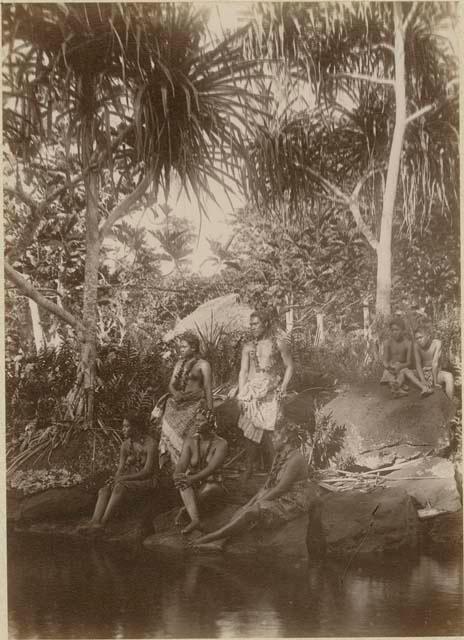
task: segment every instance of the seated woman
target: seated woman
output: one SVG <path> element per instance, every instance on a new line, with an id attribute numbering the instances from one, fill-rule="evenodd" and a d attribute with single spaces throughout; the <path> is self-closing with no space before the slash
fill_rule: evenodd
<path id="1" fill-rule="evenodd" d="M 157 485 L 157 478 L 158 466 L 156 456 L 157 449 L 155 440 L 148 433 L 148 426 L 146 418 L 131 414 L 124 416 L 122 428 L 124 440 L 121 446 L 119 464 L 115 476 L 103 487 L 99 491 L 98 497 L 93 516 L 90 522 L 82 528 L 100 528 L 104 526 L 123 501 L 138 495 L 145 495 L 149 497 L 152 491 Z"/>
<path id="2" fill-rule="evenodd" d="M 175 466 L 180 456 L 185 438 L 194 432 L 193 422 L 199 408 L 204 407 L 212 411 L 213 405 L 211 383 L 211 369 L 209 363 L 200 357 L 199 348 L 199 339 L 195 334 L 187 333 L 181 338 L 179 348 L 181 357 L 175 365 L 169 386 L 169 390 L 171 394 L 166 403 L 161 425 L 161 435 L 159 447 L 160 463 L 162 467 L 169 458 Z"/>
<path id="3" fill-rule="evenodd" d="M 187 511 L 191 521 L 189 525 L 181 531 L 186 534 L 201 527 L 201 523 L 198 506 L 210 501 L 223 493 L 222 479 L 219 471 L 225 459 L 227 452 L 227 440 L 214 434 L 215 422 L 213 413 L 207 409 L 199 408 L 193 424 L 197 432 L 185 440 L 180 457 L 174 473 L 174 482 L 179 491 L 185 506 L 181 509 L 176 519 L 176 524 L 180 524 L 181 519 Z"/>
<path id="4" fill-rule="evenodd" d="M 191 542 L 191 546 L 195 549 L 209 549 L 220 550 L 228 539 L 252 527 L 273 528 L 294 519 L 308 511 L 310 504 L 310 489 L 307 463 L 299 449 L 301 441 L 298 428 L 292 424 L 288 424 L 281 427 L 273 433 L 273 442 L 276 452 L 270 472 L 264 485 L 248 503 L 237 511 L 229 522 L 218 530 L 200 537 Z"/>

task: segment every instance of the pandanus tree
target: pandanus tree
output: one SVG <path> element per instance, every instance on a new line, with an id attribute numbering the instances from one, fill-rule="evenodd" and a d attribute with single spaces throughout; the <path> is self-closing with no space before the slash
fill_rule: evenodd
<path id="1" fill-rule="evenodd" d="M 451 3 L 417 3 L 336 2 L 332 3 L 305 3 L 261 4 L 256 6 L 254 23 L 248 42 L 252 56 L 258 50 L 267 56 L 268 64 L 283 64 L 309 98 L 304 108 L 300 96 L 292 112 L 259 124 L 251 151 L 255 169 L 248 174 L 248 181 L 259 186 L 258 206 L 275 212 L 287 198 L 290 204 L 289 213 L 293 220 L 304 217 L 314 201 L 323 199 L 341 216 L 351 215 L 365 241 L 375 253 L 377 265 L 376 288 L 376 311 L 383 315 L 391 312 L 392 262 L 392 237 L 395 223 L 409 233 L 418 226 L 426 227 L 434 215 L 441 215 L 444 221 L 458 218 L 458 153 L 459 149 L 458 120 L 457 60 L 440 26 L 443 20 L 455 17 L 457 7 Z"/>
<path id="2" fill-rule="evenodd" d="M 16 183 L 4 189 L 6 206 L 14 206 L 24 219 L 24 236 L 6 248 L 5 275 L 22 292 L 75 329 L 81 346 L 78 388 L 82 393 L 87 424 L 91 424 L 94 411 L 95 370 L 97 343 L 98 279 L 103 248 L 113 226 L 137 207 L 155 204 L 161 188 L 168 194 L 174 177 L 179 188 L 198 197 L 210 192 L 211 181 L 218 181 L 226 189 L 239 176 L 238 163 L 244 152 L 243 137 L 248 129 L 249 114 L 260 106 L 243 81 L 255 62 L 243 59 L 239 32 L 217 43 L 208 35 L 206 14 L 189 4 L 119 3 L 17 4 L 3 5 L 3 40 L 6 50 L 3 67 L 4 107 L 4 142 L 15 162 Z M 85 222 L 85 272 L 81 314 L 72 313 L 37 291 L 33 282 L 26 280 L 18 269 L 17 255 L 34 235 L 44 215 L 49 215 L 55 200 L 68 192 L 71 196 L 79 185 L 84 186 L 84 200 L 81 212 Z M 62 176 L 50 176 L 43 164 L 41 186 L 34 193 L 25 187 L 24 174 L 40 161 L 59 119 L 67 155 L 80 167 L 76 174 L 66 170 Z M 111 197 L 102 200 L 102 181 L 111 182 Z"/>

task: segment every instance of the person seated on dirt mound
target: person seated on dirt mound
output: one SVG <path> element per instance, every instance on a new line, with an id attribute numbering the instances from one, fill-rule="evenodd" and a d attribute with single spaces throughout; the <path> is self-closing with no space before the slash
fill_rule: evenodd
<path id="1" fill-rule="evenodd" d="M 252 499 L 237 511 L 228 523 L 216 531 L 202 536 L 190 542 L 192 548 L 198 550 L 221 550 L 228 539 L 254 527 L 262 529 L 279 527 L 307 512 L 310 506 L 311 494 L 307 462 L 299 449 L 303 439 L 304 430 L 297 425 L 288 422 L 273 433 L 273 444 L 276 452 L 270 472 L 264 485 Z"/>
<path id="2" fill-rule="evenodd" d="M 454 379 L 452 373 L 441 369 L 442 341 L 432 337 L 430 324 L 424 324 L 415 331 L 414 357 L 415 357 L 416 370 L 405 370 L 405 377 L 421 389 L 421 395 L 423 396 L 432 394 L 435 388 L 441 388 L 443 385 L 446 394 L 451 401 L 454 394 Z"/>
<path id="3" fill-rule="evenodd" d="M 180 458 L 176 466 L 173 478 L 176 487 L 179 491 L 184 504 L 175 520 L 178 526 L 187 513 L 191 521 L 181 532 L 186 534 L 202 527 L 200 517 L 199 508 L 219 498 L 224 492 L 220 470 L 227 454 L 228 445 L 226 440 L 215 433 L 216 424 L 213 412 L 204 408 L 199 408 L 194 421 L 195 433 L 186 439 L 183 446 Z"/>
<path id="4" fill-rule="evenodd" d="M 158 481 L 157 442 L 148 433 L 148 422 L 147 417 L 129 413 L 124 416 L 122 428 L 124 440 L 121 446 L 119 464 L 115 476 L 109 480 L 107 484 L 99 490 L 98 497 L 93 516 L 89 523 L 85 525 L 80 529 L 96 529 L 104 527 L 121 503 L 136 496 L 145 496 L 149 498 L 153 490 L 157 487 Z"/>
<path id="5" fill-rule="evenodd" d="M 390 388 L 392 396 L 396 398 L 407 395 L 408 392 L 405 383 L 405 371 L 409 369 L 412 365 L 412 343 L 404 336 L 405 328 L 402 318 L 394 318 L 389 322 L 390 336 L 383 344 L 383 358 L 384 372 L 380 382 L 382 384 L 388 384 Z"/>

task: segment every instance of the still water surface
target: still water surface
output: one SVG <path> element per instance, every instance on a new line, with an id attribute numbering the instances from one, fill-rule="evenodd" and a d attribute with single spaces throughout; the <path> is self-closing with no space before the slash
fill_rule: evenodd
<path id="1" fill-rule="evenodd" d="M 218 557 L 165 556 L 75 543 L 28 535 L 9 541 L 8 573 L 9 638 L 143 638 L 172 637 L 177 638 L 249 636 L 334 636 L 463 635 L 463 595 L 462 558 L 448 558 L 425 556 L 378 561 L 369 566 L 351 568 L 340 582 L 345 567 L 334 563 L 319 567 L 264 565 Z"/>

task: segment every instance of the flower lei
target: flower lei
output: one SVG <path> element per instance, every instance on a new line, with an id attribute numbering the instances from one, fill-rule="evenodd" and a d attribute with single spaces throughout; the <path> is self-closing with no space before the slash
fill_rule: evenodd
<path id="1" fill-rule="evenodd" d="M 190 373 L 197 361 L 197 358 L 189 358 L 191 359 L 184 358 L 181 363 L 180 367 L 174 377 L 173 385 L 175 389 L 182 392 L 185 391 Z"/>
<path id="2" fill-rule="evenodd" d="M 257 352 L 258 344 L 260 341 L 260 339 L 253 339 L 253 344 L 254 348 L 251 352 L 256 373 L 260 373 L 269 370 L 277 363 L 277 352 L 279 352 L 275 335 L 271 339 L 272 345 L 271 360 L 270 364 L 266 367 L 261 367 L 258 357 Z M 262 337 L 261 340 L 268 338 L 268 336 Z"/>

